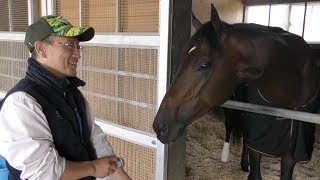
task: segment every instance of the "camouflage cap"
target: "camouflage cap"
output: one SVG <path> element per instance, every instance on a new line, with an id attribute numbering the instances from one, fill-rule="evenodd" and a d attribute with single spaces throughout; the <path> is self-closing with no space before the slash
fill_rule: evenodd
<path id="1" fill-rule="evenodd" d="M 49 15 L 50 16 L 45 16 L 41 18 L 36 22 L 28 27 L 25 37 L 25 39 L 24 43 L 28 48 L 31 53 L 34 49 L 34 43 L 37 41 L 42 40 L 51 35 L 67 37 L 78 37 L 79 41 L 88 41 L 92 39 L 95 33 L 94 29 L 91 27 L 78 27 L 74 26 L 67 21 L 66 19 L 61 16 Z"/>

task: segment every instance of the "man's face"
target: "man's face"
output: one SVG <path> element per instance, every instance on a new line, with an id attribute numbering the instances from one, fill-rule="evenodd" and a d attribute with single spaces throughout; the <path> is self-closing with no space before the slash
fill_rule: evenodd
<path id="1" fill-rule="evenodd" d="M 72 77 L 76 76 L 77 72 L 76 72 L 78 60 L 81 58 L 80 53 L 80 49 L 77 48 L 79 43 L 78 39 L 76 38 L 60 37 L 56 36 L 52 36 L 51 38 L 50 36 L 50 43 L 47 44 L 45 50 L 46 48 L 46 56 L 41 62 L 42 65 L 49 71 L 59 77 Z"/>

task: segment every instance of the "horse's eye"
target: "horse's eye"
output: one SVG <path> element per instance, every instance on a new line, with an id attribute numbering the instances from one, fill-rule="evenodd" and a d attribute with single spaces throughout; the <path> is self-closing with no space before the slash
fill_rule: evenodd
<path id="1" fill-rule="evenodd" d="M 210 65 L 210 63 L 201 63 L 199 69 L 197 70 L 201 71 L 204 71 L 208 69 L 209 69 Z"/>

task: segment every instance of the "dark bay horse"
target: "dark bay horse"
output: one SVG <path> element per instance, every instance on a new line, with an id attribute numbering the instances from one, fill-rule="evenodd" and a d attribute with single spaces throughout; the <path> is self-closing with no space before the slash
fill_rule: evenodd
<path id="1" fill-rule="evenodd" d="M 238 146 L 240 143 L 241 138 L 243 139 L 242 146 L 242 151 L 240 165 L 242 170 L 246 172 L 249 172 L 249 150 L 246 144 L 247 140 L 247 138 L 244 133 L 244 129 L 243 125 L 245 116 L 245 112 L 243 111 L 232 109 L 226 108 L 222 108 L 224 114 L 225 126 L 225 137 L 223 147 L 221 154 L 221 161 L 226 163 L 229 159 L 230 151 L 230 141 L 232 136 L 232 142 Z M 235 100 L 239 101 L 246 102 L 248 98 L 247 88 L 247 84 L 245 83 L 236 88 L 233 93 L 231 99 L 231 100 Z M 194 15 L 192 11 L 192 23 L 193 27 L 197 30 L 203 25 Z"/>
<path id="2" fill-rule="evenodd" d="M 263 26 L 255 24 L 228 24 L 221 21 L 215 7 L 211 4 L 211 20 L 203 24 L 192 37 L 186 47 L 182 52 L 179 68 L 174 79 L 162 101 L 153 124 L 153 128 L 162 144 L 175 141 L 177 137 L 181 135 L 186 126 L 205 114 L 213 107 L 221 105 L 230 98 L 233 92 L 240 84 L 248 83 L 248 102 L 277 107 L 310 112 L 316 112 L 319 101 L 319 71 L 315 61 L 312 57 L 311 50 L 306 42 L 299 36 L 290 33 L 279 28 Z M 292 179 L 292 174 L 296 162 L 310 161 L 314 139 L 314 124 L 287 119 L 280 121 L 275 120 L 277 118 L 263 115 L 259 116 L 253 113 L 246 113 L 250 123 L 256 122 L 257 127 L 249 129 L 250 137 L 256 137 L 247 145 L 252 149 L 249 153 L 250 159 L 250 173 L 247 179 L 261 179 L 260 168 L 261 153 L 267 148 L 266 154 L 281 157 L 281 179 Z M 265 133 L 263 137 L 267 137 L 264 141 L 260 141 L 258 133 L 261 129 Z M 279 137 L 273 136 L 273 127 L 279 130 L 274 132 L 282 132 Z M 278 125 L 273 125 L 269 123 L 272 118 L 276 121 Z"/>

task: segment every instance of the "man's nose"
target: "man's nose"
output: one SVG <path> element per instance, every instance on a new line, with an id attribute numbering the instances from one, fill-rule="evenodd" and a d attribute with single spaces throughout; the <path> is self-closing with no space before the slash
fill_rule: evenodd
<path id="1" fill-rule="evenodd" d="M 80 49 L 75 49 L 73 53 L 73 56 L 77 58 L 78 59 L 80 59 L 81 58 L 81 54 Z"/>

